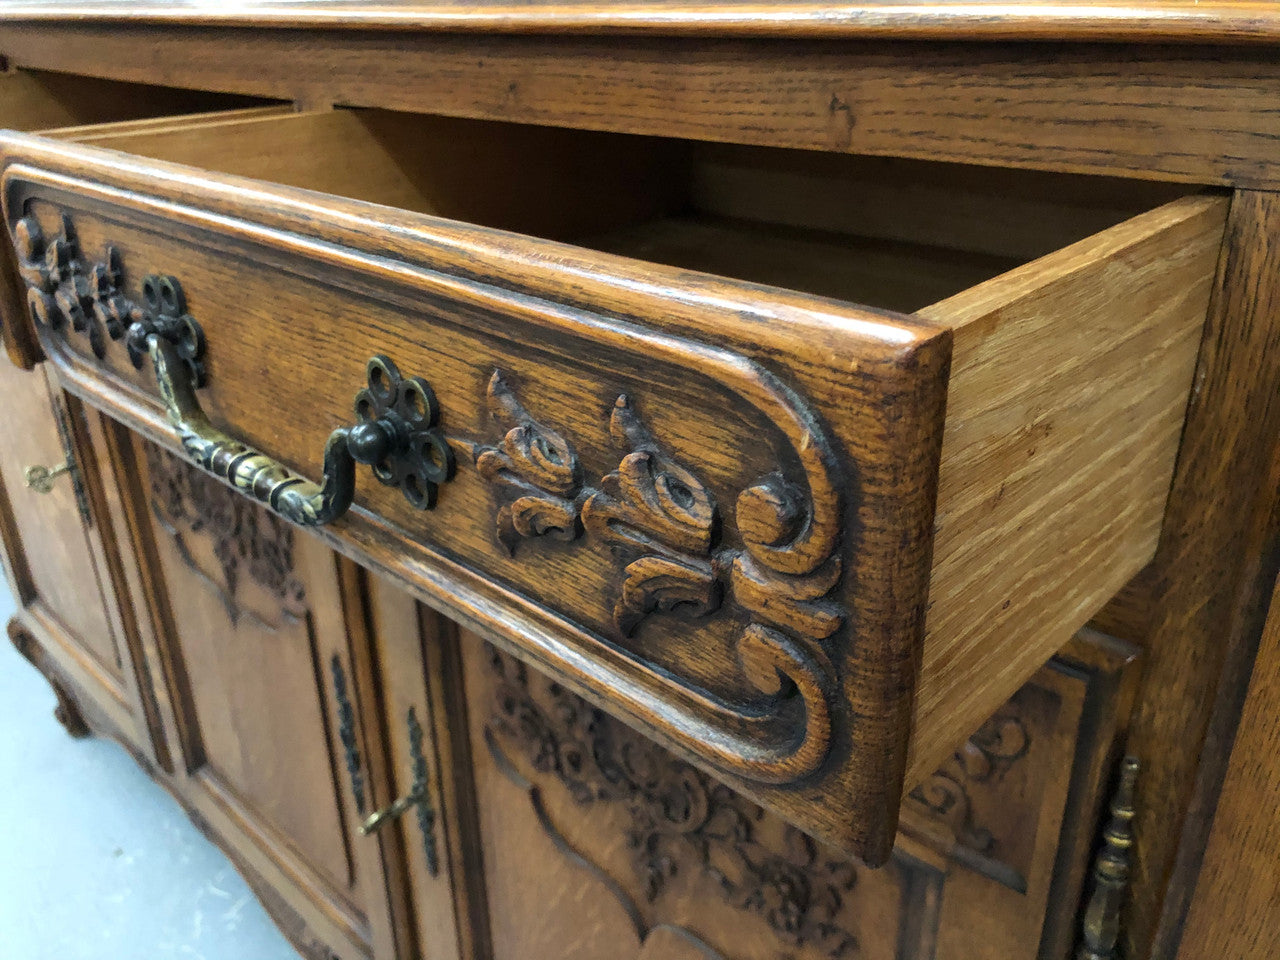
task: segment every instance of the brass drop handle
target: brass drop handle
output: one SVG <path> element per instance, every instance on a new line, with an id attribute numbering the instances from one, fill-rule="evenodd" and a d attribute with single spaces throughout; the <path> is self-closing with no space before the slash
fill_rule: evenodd
<path id="1" fill-rule="evenodd" d="M 357 424 L 333 430 L 325 446 L 323 481 L 318 484 L 292 474 L 283 464 L 218 430 L 204 413 L 195 393 L 204 381 L 204 333 L 195 319 L 187 313 L 181 287 L 173 277 L 148 275 L 143 284 L 145 308 L 132 308 L 133 321 L 124 337 L 131 356 L 138 366 L 149 356 L 167 414 L 187 454 L 199 465 L 293 522 L 310 527 L 326 524 L 343 515 L 354 500 L 356 463 L 367 465 L 382 484 L 398 487 L 413 506 L 426 510 L 435 507 L 438 486 L 452 479 L 457 465 L 450 444 L 437 426 L 440 408 L 428 383 L 420 377 L 403 378 L 389 357 L 375 356 L 366 365 L 367 386 L 357 393 L 354 406 Z"/>
<path id="2" fill-rule="evenodd" d="M 26 467 L 24 473 L 25 485 L 36 493 L 42 495 L 52 493 L 57 478 L 65 474 L 70 474 L 73 469 L 73 464 L 69 458 L 63 463 L 51 468 L 43 465 L 34 465 Z"/>

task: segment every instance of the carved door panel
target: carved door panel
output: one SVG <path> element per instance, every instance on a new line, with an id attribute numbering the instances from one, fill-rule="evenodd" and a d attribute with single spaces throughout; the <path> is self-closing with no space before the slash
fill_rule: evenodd
<path id="1" fill-rule="evenodd" d="M 360 598 L 347 581 L 355 572 L 331 551 L 197 469 L 150 444 L 133 439 L 144 486 L 139 508 L 154 554 L 153 595 L 159 651 L 186 773 L 177 786 L 194 814 L 224 839 L 251 880 L 265 883 L 268 907 L 299 946 L 317 956 L 355 956 L 391 950 L 391 922 L 379 841 L 362 842 L 357 829 L 368 801 L 360 757 L 366 750 L 364 712 L 373 706 L 354 658 L 368 647 Z"/>
<path id="2" fill-rule="evenodd" d="M 1131 649 L 1108 638 L 1077 639 L 956 752 L 953 759 L 909 797 L 893 857 L 883 869 L 869 870 L 820 845 L 473 635 L 461 642 L 493 950 L 495 960 L 764 960 L 851 957 L 884 960 L 1065 958 L 1073 942 L 1074 919 L 1107 769 L 1125 713 Z"/>
<path id="3" fill-rule="evenodd" d="M 0 421 L 0 523 L 7 560 L 6 576 L 22 611 L 9 630 L 14 643 L 47 675 L 58 693 L 64 722 L 74 725 L 78 707 L 66 684 L 90 695 L 78 703 L 138 747 L 146 749 L 146 726 L 139 723 L 138 694 L 124 624 L 120 617 L 102 531 L 96 523 L 102 512 L 93 508 L 91 499 L 102 494 L 83 409 L 75 400 L 65 397 L 41 368 L 27 373 L 0 361 L 0 393 L 5 409 Z M 31 467 L 51 472 L 43 485 L 38 477 L 29 485 L 27 473 Z"/>

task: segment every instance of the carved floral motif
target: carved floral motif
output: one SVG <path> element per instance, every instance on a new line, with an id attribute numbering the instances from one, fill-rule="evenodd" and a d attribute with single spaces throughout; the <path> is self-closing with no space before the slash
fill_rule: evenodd
<path id="1" fill-rule="evenodd" d="M 237 597 L 245 577 L 252 580 L 276 598 L 287 616 L 298 617 L 305 613 L 305 589 L 294 573 L 294 530 L 285 520 L 261 508 L 212 477 L 150 444 L 144 444 L 151 487 L 153 509 L 177 542 L 185 562 L 202 574 L 182 539 L 187 533 L 211 537 L 214 555 L 221 569 L 221 583 L 215 582 L 231 621 L 237 621 L 243 611 Z"/>
<path id="2" fill-rule="evenodd" d="M 56 330 L 68 327 L 86 339 L 93 354 L 100 359 L 105 356 L 107 339 L 121 340 L 136 310 L 121 294 L 122 272 L 117 251 L 110 246 L 102 263 L 90 265 L 82 258 L 70 218 L 62 216 L 60 235 L 47 242 L 35 217 L 22 218 L 14 227 L 19 272 L 28 287 L 28 306 L 35 320 Z"/>
<path id="3" fill-rule="evenodd" d="M 488 648 L 495 681 L 496 710 L 486 732 L 492 748 L 518 750 L 537 771 L 555 777 L 579 805 L 617 804 L 629 812 L 626 840 L 646 900 L 656 903 L 676 874 L 693 870 L 713 880 L 725 900 L 736 908 L 759 916 L 784 943 L 794 947 L 813 945 L 831 957 L 849 957 L 857 951 L 857 936 L 840 922 L 843 907 L 858 878 L 853 864 L 832 855 L 789 825 L 780 844 L 766 842 L 762 828 L 764 810 L 553 683 L 548 684 L 548 704 L 533 695 L 525 666 Z"/>
<path id="4" fill-rule="evenodd" d="M 996 845 L 995 836 L 990 828 L 976 821 L 971 793 L 973 786 L 996 782 L 1018 761 L 1027 755 L 1031 744 L 1030 736 L 1022 719 L 1014 714 L 1002 713 L 991 718 L 953 754 L 952 758 L 909 794 L 909 799 L 922 807 L 936 819 L 946 824 L 957 842 L 981 854 L 992 854 Z"/>

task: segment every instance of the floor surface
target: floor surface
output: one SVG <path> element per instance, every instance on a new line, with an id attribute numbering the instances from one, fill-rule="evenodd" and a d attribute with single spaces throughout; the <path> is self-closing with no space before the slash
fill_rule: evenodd
<path id="1" fill-rule="evenodd" d="M 0 868 L 0 960 L 298 960 L 298 956 L 268 918 L 229 861 L 192 826 L 174 800 L 147 777 L 121 747 L 104 739 L 71 740 L 53 717 L 54 697 L 42 677 L 0 636 Z M 8 588 L 0 580 L 0 626 L 12 613 Z"/>

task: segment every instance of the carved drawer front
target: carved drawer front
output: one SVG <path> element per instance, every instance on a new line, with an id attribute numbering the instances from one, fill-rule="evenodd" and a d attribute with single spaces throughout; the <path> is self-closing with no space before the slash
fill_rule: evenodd
<path id="1" fill-rule="evenodd" d="M 1108 770 L 1128 708 L 1133 649 L 1110 638 L 1090 634 L 1074 641 L 1025 685 L 904 801 L 902 829 L 887 866 L 873 871 L 804 835 L 708 775 L 669 754 L 558 685 L 469 634 L 461 638 L 494 960 L 684 958 L 830 960 L 1029 960 L 1068 957 L 1074 946 L 1076 910 Z"/>
<path id="2" fill-rule="evenodd" d="M 803 158 L 724 155 L 681 143 L 393 114 L 341 112 L 183 121 L 161 129 L 73 130 L 65 140 L 4 135 L 4 204 L 35 333 L 71 388 L 412 590 L 422 598 L 818 836 L 876 863 L 888 856 L 900 797 L 952 751 L 956 730 L 975 728 L 1152 555 L 1221 235 L 1225 200 L 1185 197 L 1136 216 L 1021 266 L 1072 235 L 1049 217 L 1056 185 L 1009 219 L 1036 215 L 1054 226 L 1011 250 L 957 250 L 910 240 L 835 239 L 829 222 L 808 233 L 752 206 L 761 190 L 725 191 L 740 174 L 821 184 L 843 172 L 792 170 Z M 928 211 L 919 232 L 974 246 L 949 219 Z M 727 270 L 812 291 L 799 293 L 690 270 Z M 169 164 L 178 159 L 253 179 Z"/>

